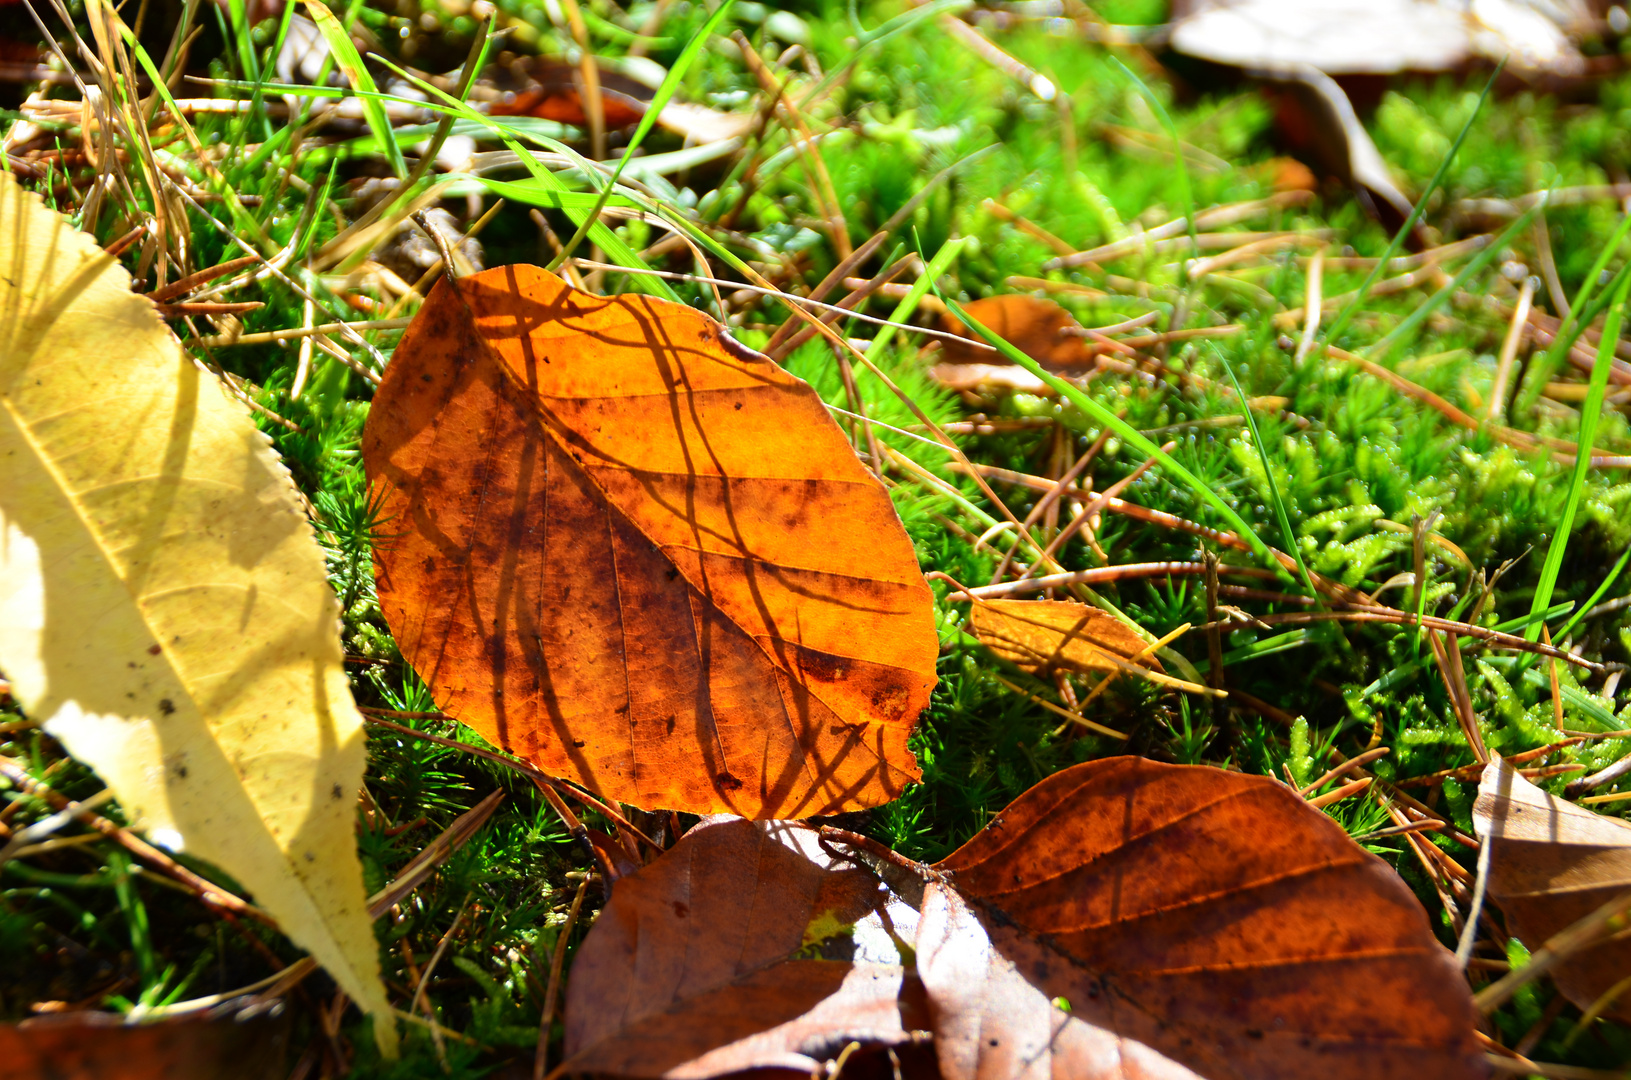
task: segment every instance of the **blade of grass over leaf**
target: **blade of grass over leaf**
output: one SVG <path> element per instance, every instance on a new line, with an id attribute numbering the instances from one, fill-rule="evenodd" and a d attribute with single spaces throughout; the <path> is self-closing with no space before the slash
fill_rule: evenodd
<path id="1" fill-rule="evenodd" d="M 477 111 L 464 102 L 406 71 L 384 58 L 378 58 L 380 62 L 427 94 L 441 101 L 439 106 L 434 100 L 416 104 L 446 114 L 450 113 L 476 121 L 496 133 L 532 175 L 539 188 L 546 193 L 571 193 L 571 188 L 558 176 L 547 168 L 517 140 L 517 133 L 502 120 Z M 590 239 L 604 251 L 611 260 L 634 269 L 649 269 L 648 265 L 615 233 L 584 210 L 576 210 L 563 202 L 560 207 L 577 226 L 590 221 Z M 606 179 L 594 165 L 563 144 L 537 136 L 521 135 L 540 139 L 552 148 L 580 160 L 582 169 L 592 185 Z M 660 278 L 652 278 L 653 285 L 659 295 L 676 302 L 683 302 L 670 286 Z M 500 194 L 534 205 L 520 189 Z M 653 208 L 637 201 L 636 204 L 649 212 Z"/>
<path id="2" fill-rule="evenodd" d="M 916 310 L 922 299 L 930 290 L 936 280 L 947 272 L 966 244 L 966 239 L 958 238 L 947 242 L 928 263 L 922 274 L 889 316 L 889 323 L 904 324 Z M 895 332 L 895 326 L 886 325 L 879 327 L 866 354 L 868 359 L 875 363 L 883 357 Z"/>
<path id="3" fill-rule="evenodd" d="M 361 101 L 367 124 L 384 149 L 388 164 L 399 179 L 407 179 L 408 172 L 388 116 L 381 102 L 366 95 L 377 93 L 378 88 L 351 40 L 347 29 L 322 0 L 304 0 L 338 65 L 347 77 Z"/>
<path id="4" fill-rule="evenodd" d="M 1441 184 L 1492 92 L 1505 66 L 1504 58 L 1489 77 L 1474 107 L 1407 218 L 1352 298 L 1321 336 L 1320 345 L 1336 342 L 1363 304 L 1370 291 L 1419 221 L 1433 195 Z"/>
<path id="5" fill-rule="evenodd" d="M 1283 574 L 1284 567 L 1245 520 L 1202 480 L 1176 461 L 1137 429 L 1074 385 L 1056 376 L 975 319 L 956 301 L 935 287 L 935 292 L 957 318 L 1007 358 L 1039 378 L 1062 397 L 1101 424 L 1109 427 L 1127 444 L 1148 457 L 1153 457 L 1173 476 L 1180 480 L 1201 499 L 1216 510 L 1267 565 Z"/>
<path id="6" fill-rule="evenodd" d="M 1592 372 L 1587 395 L 1581 411 L 1576 458 L 1563 511 L 1556 525 L 1533 597 L 1531 613 L 1544 611 L 1550 604 L 1590 467 L 1591 453 L 1603 407 L 1609 373 L 1613 366 L 1628 294 L 1631 290 L 1631 274 L 1623 276 L 1613 293 Z M 1541 624 L 1537 622 L 1526 628 L 1525 637 L 1531 641 L 1538 640 Z"/>
<path id="7" fill-rule="evenodd" d="M 421 154 L 419 160 L 387 214 L 388 217 L 410 201 L 418 184 L 432 167 L 456 121 L 455 113 L 446 113 L 438 123 L 425 150 Z M 476 36 L 460 76 L 456 97 L 461 102 L 466 102 L 478 75 L 484 68 L 493 42 L 497 15 L 496 11 L 490 14 L 484 31 Z"/>
<path id="8" fill-rule="evenodd" d="M 593 224 L 597 221 L 605 199 L 610 197 L 614 186 L 664 109 L 680 86 L 687 72 L 731 11 L 735 0 L 724 0 L 692 37 L 669 70 L 646 109 L 619 162 L 601 193 L 602 199 L 579 225 L 576 231 L 546 268 L 553 272 L 559 269 L 574 252 Z"/>

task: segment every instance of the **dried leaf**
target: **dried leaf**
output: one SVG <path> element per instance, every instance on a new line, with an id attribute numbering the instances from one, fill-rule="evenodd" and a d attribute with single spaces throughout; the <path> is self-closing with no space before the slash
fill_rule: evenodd
<path id="1" fill-rule="evenodd" d="M 918 969 L 929 995 L 944 1077 L 1205 1078 L 1219 1080 L 1321 1077 L 1325 1080 L 1411 1075 L 1453 1078 L 1484 1076 L 1470 994 L 1451 957 L 1435 940 L 1419 903 L 1393 871 L 1284 786 L 1263 777 L 1121 757 L 1080 764 L 1040 782 L 1008 807 L 970 842 L 933 868 L 947 879 L 927 886 L 917 941 Z"/>
<path id="2" fill-rule="evenodd" d="M 930 375 L 942 386 L 949 390 L 981 393 L 1018 391 L 1044 396 L 1054 394 L 1052 388 L 1038 376 L 1016 365 L 1003 365 L 987 363 L 941 363 L 930 367 Z"/>
<path id="3" fill-rule="evenodd" d="M 576 291 L 538 268 L 513 265 L 437 286 L 405 336 L 378 390 L 363 439 L 367 468 L 401 534 L 376 551 L 380 604 L 404 654 L 454 715 L 500 746 L 624 803 L 764 818 L 831 813 L 886 802 L 919 774 L 905 740 L 933 685 L 937 646 L 930 595 L 887 493 L 864 469 L 812 390 L 690 308 L 642 296 L 602 298 Z"/>
<path id="4" fill-rule="evenodd" d="M 1070 601 L 997 599 L 974 603 L 968 629 L 997 656 L 1034 675 L 1055 670 L 1106 672 L 1120 670 L 1110 656 L 1127 663 L 1147 649 L 1149 644 L 1120 619 L 1091 605 Z M 1159 661 L 1152 654 L 1137 661 L 1140 665 L 1163 671 Z"/>
<path id="5" fill-rule="evenodd" d="M 1400 191 L 1387 164 L 1364 127 L 1345 91 L 1332 77 L 1310 66 L 1294 70 L 1267 73 L 1278 133 L 1326 175 L 1333 176 L 1357 192 L 1368 211 L 1392 231 L 1402 225 L 1412 212 L 1412 202 Z"/>
<path id="6" fill-rule="evenodd" d="M 872 873 L 836 859 L 817 844 L 813 830 L 723 817 L 702 822 L 656 862 L 621 880 L 576 956 L 568 992 L 564 1071 L 576 1074 L 703 1078 L 770 1066 L 812 1072 L 854 1040 L 868 1047 L 903 1047 L 922 1040 L 912 1032 L 927 1025 L 920 983 L 902 964 L 883 921 L 897 937 L 910 938 L 917 913 L 883 890 Z"/>
<path id="7" fill-rule="evenodd" d="M 1584 0 L 1547 0 L 1542 4 L 1521 0 L 1481 0 L 1473 5 L 1457 0 L 1175 0 L 1170 44 L 1179 52 L 1224 64 L 1281 71 L 1308 65 L 1327 74 L 1390 74 L 1404 71 L 1435 72 L 1456 69 L 1479 57 L 1494 61 L 1510 58 L 1515 69 L 1575 75 L 1585 64 L 1569 35 L 1590 31 L 1593 15 Z"/>
<path id="8" fill-rule="evenodd" d="M 289 1023 L 286 1012 L 250 1016 L 197 1014 L 155 1022 L 131 1024 L 122 1015 L 99 1012 L 78 1012 L 44 1016 L 0 1026 L 0 1080 L 213 1080 L 230 1076 L 237 1080 L 277 1080 L 285 1075 Z"/>
<path id="9" fill-rule="evenodd" d="M 0 449 L 7 479 L 0 487 L 0 662 L 23 708 L 107 781 L 132 819 L 180 838 L 190 853 L 223 867 L 375 1018 L 384 1045 L 395 1045 L 355 844 L 355 806 L 366 760 L 362 726 L 343 671 L 336 599 L 289 475 L 240 405 L 186 356 L 117 262 L 6 175 L 0 179 Z"/>
<path id="10" fill-rule="evenodd" d="M 1007 294 L 974 301 L 964 305 L 964 309 L 982 324 L 1046 367 L 1056 369 L 1084 369 L 1094 366 L 1094 354 L 1088 349 L 1082 328 L 1074 317 L 1054 301 L 1022 294 Z M 995 364 L 1003 359 L 990 351 L 950 341 L 941 341 L 941 360 L 947 364 Z M 973 341 L 979 341 L 961 321 L 948 314 L 943 317 L 943 329 Z"/>
<path id="11" fill-rule="evenodd" d="M 707 1077 L 770 1064 L 809 1070 L 834 1059 L 851 1038 L 872 1045 L 921 1045 L 912 1028 L 927 1027 L 945 1080 L 1057 1077 L 1078 1080 L 1231 1080 L 1320 1077 L 1341 1080 L 1409 1074 L 1457 1080 L 1485 1075 L 1470 993 L 1410 891 L 1389 868 L 1281 784 L 1222 770 L 1116 758 L 1074 766 L 1032 787 L 951 858 L 903 877 L 899 866 L 866 856 L 899 893 L 785 825 L 718 821 L 699 826 L 671 851 L 620 884 L 575 960 L 567 1015 L 568 1072 L 631 1076 Z"/>
<path id="12" fill-rule="evenodd" d="M 588 122 L 580 65 L 539 58 L 518 60 L 508 71 L 500 73 L 499 81 L 510 86 L 490 107 L 492 115 L 529 115 L 583 128 Z M 688 143 L 704 144 L 745 136 L 757 126 L 756 112 L 725 113 L 699 104 L 671 100 L 664 106 L 657 124 L 687 139 Z M 602 67 L 599 73 L 600 95 L 607 128 L 618 129 L 635 125 L 644 115 L 654 95 L 654 88 Z"/>
<path id="13" fill-rule="evenodd" d="M 1532 949 L 1631 888 L 1631 823 L 1594 812 L 1547 793 L 1518 774 L 1511 764 L 1498 758 L 1484 769 L 1472 818 L 1479 837 L 1492 844 L 1488 892 L 1505 913 L 1510 931 Z M 1631 972 L 1631 941 L 1603 942 L 1563 961 L 1552 973 L 1561 993 L 1585 1011 Z M 1622 992 L 1601 1014 L 1631 1023 L 1631 994 Z"/>
<path id="14" fill-rule="evenodd" d="M 585 128 L 589 120 L 584 106 L 583 73 L 578 64 L 538 57 L 517 61 L 507 72 L 510 79 L 519 81 L 519 89 L 507 92 L 489 108 L 492 115 L 528 115 Z M 601 102 L 607 129 L 618 129 L 634 125 L 640 120 L 653 96 L 652 88 L 602 68 L 598 74 Z"/>

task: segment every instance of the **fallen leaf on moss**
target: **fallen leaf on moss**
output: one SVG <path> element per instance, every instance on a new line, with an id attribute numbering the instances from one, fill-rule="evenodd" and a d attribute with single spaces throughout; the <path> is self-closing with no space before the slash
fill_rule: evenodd
<path id="1" fill-rule="evenodd" d="M 240 1080 L 278 1080 L 285 1075 L 290 1020 L 280 1006 L 251 1015 L 238 1015 L 236 1006 L 224 1006 L 218 1013 L 198 1014 L 136 1024 L 116 1013 L 74 1012 L 36 1017 L 16 1023 L 0 1024 L 0 1080 L 216 1080 L 225 1076 Z"/>
<path id="2" fill-rule="evenodd" d="M 0 664 L 20 705 L 110 785 L 131 820 L 179 839 L 189 853 L 223 868 L 374 1017 L 383 1045 L 394 1046 L 394 1026 L 383 988 L 356 849 L 354 811 L 366 761 L 362 726 L 343 671 L 336 599 L 290 476 L 243 408 L 187 356 L 118 262 L 7 175 L 0 177 L 0 442 Z"/>
<path id="3" fill-rule="evenodd" d="M 656 862 L 621 880 L 576 956 L 567 1001 L 564 1072 L 639 1077 L 714 1077 L 756 1068 L 786 1068 L 810 1074 L 855 1041 L 865 1050 L 922 1045 L 928 1020 L 921 985 L 903 962 L 889 934 L 909 940 L 917 914 L 887 892 L 870 872 L 822 850 L 812 829 L 722 817 L 702 822 Z"/>
<path id="4" fill-rule="evenodd" d="M 968 629 L 997 656 L 1034 675 L 1055 671 L 1096 672 L 1117 671 L 1138 656 L 1137 664 L 1159 671 L 1164 669 L 1153 655 L 1142 655 L 1150 646 L 1130 627 L 1115 616 L 1090 605 L 1072 601 L 994 599 L 973 603 Z"/>
<path id="5" fill-rule="evenodd" d="M 1045 367 L 1057 369 L 1085 369 L 1094 366 L 1094 353 L 1088 348 L 1083 328 L 1071 314 L 1054 301 L 1022 294 L 1006 294 L 969 302 L 963 307 L 972 317 Z M 940 357 L 945 364 L 1002 364 L 1002 358 L 990 350 L 973 347 L 979 341 L 961 321 L 948 314 L 943 317 L 943 328 L 970 341 L 969 345 L 942 339 Z"/>
<path id="6" fill-rule="evenodd" d="M 1484 769 L 1472 815 L 1478 837 L 1491 845 L 1488 892 L 1507 917 L 1509 930 L 1532 950 L 1631 888 L 1631 823 L 1597 813 L 1547 793 L 1517 773 L 1511 764 L 1498 758 Z M 1631 983 L 1620 985 L 1631 973 L 1631 941 L 1601 942 L 1562 961 L 1551 973 L 1562 994 L 1584 1011 L 1600 1005 L 1600 1014 L 1631 1023 Z M 1603 996 L 1618 988 L 1618 994 L 1605 1001 Z"/>
<path id="7" fill-rule="evenodd" d="M 1479 1077 L 1488 1073 L 1474 1040 L 1476 1017 L 1468 989 L 1448 952 L 1435 940 L 1420 904 L 1393 871 L 1284 786 L 1263 777 L 1121 757 L 1075 765 L 1033 786 L 964 846 L 931 869 L 945 876 L 926 887 L 916 946 L 918 968 L 938 1022 L 934 1034 L 943 1077 L 1169 1078 L 1357 1080 L 1379 1076 Z"/>
<path id="8" fill-rule="evenodd" d="M 403 652 L 449 712 L 498 745 L 614 800 L 639 806 L 790 819 L 888 802 L 918 775 L 906 738 L 931 691 L 938 648 L 930 594 L 887 492 L 864 468 L 814 391 L 692 309 L 644 296 L 593 297 L 534 267 L 512 265 L 437 286 L 399 346 L 372 406 L 362 445 L 368 472 L 399 535 L 375 552 L 380 604 Z"/>
<path id="9" fill-rule="evenodd" d="M 1457 1080 L 1485 1076 L 1470 992 L 1413 895 L 1390 869 L 1284 786 L 1263 777 L 1121 757 L 1075 765 L 1031 788 L 946 861 L 923 868 L 847 842 L 845 835 L 727 819 L 705 822 L 658 860 L 622 881 L 576 957 L 568 1000 L 566 1072 L 624 1076 L 710 1077 L 758 1067 L 829 1068 L 851 1041 L 906 1057 L 929 1037 L 945 1080 L 1054 1077 L 1058 1080 L 1345 1080 L 1410 1074 Z"/>

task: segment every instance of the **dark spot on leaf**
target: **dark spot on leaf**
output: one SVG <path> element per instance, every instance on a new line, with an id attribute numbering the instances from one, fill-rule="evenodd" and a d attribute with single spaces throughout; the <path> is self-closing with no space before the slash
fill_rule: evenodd
<path id="1" fill-rule="evenodd" d="M 573 747 L 580 748 L 586 745 L 586 740 L 573 740 Z"/>
<path id="2" fill-rule="evenodd" d="M 834 682 L 843 678 L 847 672 L 849 667 L 847 659 L 811 649 L 800 649 L 799 654 L 800 665 L 805 674 L 821 682 Z"/>
<path id="3" fill-rule="evenodd" d="M 343 790 L 341 785 L 337 783 L 334 783 L 331 789 L 331 799 L 338 800 L 343 797 Z"/>
<path id="4" fill-rule="evenodd" d="M 156 643 L 149 646 L 147 650 L 149 655 L 158 656 L 162 651 L 162 646 Z"/>
<path id="5" fill-rule="evenodd" d="M 177 711 L 172 701 L 167 698 L 162 698 L 158 703 L 158 708 L 162 715 L 167 716 L 172 715 Z"/>
<path id="6" fill-rule="evenodd" d="M 996 1038 L 990 1038 L 988 1041 L 988 1045 L 992 1047 L 997 1047 L 999 1044 L 999 1040 Z"/>
<path id="7" fill-rule="evenodd" d="M 742 781 L 727 772 L 721 772 L 715 776 L 716 785 L 722 789 L 734 791 L 739 789 L 743 786 Z"/>
<path id="8" fill-rule="evenodd" d="M 1245 1033 L 1248 1038 L 1256 1039 L 1260 1039 L 1264 1038 L 1264 1032 L 1259 1029 L 1247 1029 Z"/>
<path id="9" fill-rule="evenodd" d="M 740 411 L 744 406 L 742 402 L 739 401 L 734 404 L 734 410 Z"/>
<path id="10" fill-rule="evenodd" d="M 672 906 L 674 913 L 677 918 L 684 918 L 688 916 L 689 912 L 688 906 L 682 902 L 676 900 L 672 902 Z"/>

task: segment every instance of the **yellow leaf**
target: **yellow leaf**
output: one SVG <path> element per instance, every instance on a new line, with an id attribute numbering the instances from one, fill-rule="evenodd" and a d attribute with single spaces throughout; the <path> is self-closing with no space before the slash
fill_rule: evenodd
<path id="1" fill-rule="evenodd" d="M 1103 611 L 1074 601 L 1024 600 L 989 600 L 974 604 L 969 625 L 975 636 L 999 657 L 1034 675 L 1056 669 L 1083 672 L 1115 672 L 1133 663 L 1160 671 L 1160 663 L 1147 653 L 1147 644 L 1127 624 Z"/>
<path id="2" fill-rule="evenodd" d="M 343 673 L 335 599 L 288 473 L 241 407 L 187 357 L 146 300 L 131 293 L 127 271 L 8 175 L 0 175 L 0 663 L 19 702 L 77 757 L 99 772 L 140 827 L 178 833 L 188 852 L 223 867 L 374 1019 L 383 1050 L 393 1052 L 395 1039 L 355 850 L 354 814 L 365 762 L 362 726 Z"/>

